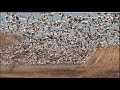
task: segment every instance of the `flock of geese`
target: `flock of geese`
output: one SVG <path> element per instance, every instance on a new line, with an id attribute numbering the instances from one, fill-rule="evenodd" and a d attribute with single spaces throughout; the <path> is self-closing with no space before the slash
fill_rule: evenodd
<path id="1" fill-rule="evenodd" d="M 14 45 L 10 46 L 7 48 L 0 49 L 1 57 L 2 60 L 0 62 L 1 65 L 13 65 L 11 64 L 18 65 L 22 65 L 53 64 L 78 64 L 82 62 L 84 62 L 85 58 L 96 48 L 99 48 L 104 47 L 110 45 L 119 45 L 119 34 L 120 32 L 119 27 L 120 27 L 119 23 L 120 17 L 120 13 L 110 12 L 112 13 L 103 13 L 105 12 L 98 13 L 96 12 L 97 15 L 94 17 L 90 14 L 87 15 L 89 16 L 77 16 L 69 15 L 69 12 L 66 16 L 65 12 L 44 12 L 39 16 L 41 17 L 35 17 L 33 13 L 31 11 L 27 17 L 21 16 L 23 15 L 19 14 L 23 12 L 7 12 L 5 16 L 5 19 L 0 19 L 4 21 L 4 22 L 5 23 L 1 24 L 0 31 L 7 33 L 7 32 L 16 34 L 21 35 L 24 37 L 23 43 L 20 44 L 16 43 Z M 60 18 L 56 19 L 53 16 L 57 14 Z M 80 13 L 82 12 L 77 12 Z"/>

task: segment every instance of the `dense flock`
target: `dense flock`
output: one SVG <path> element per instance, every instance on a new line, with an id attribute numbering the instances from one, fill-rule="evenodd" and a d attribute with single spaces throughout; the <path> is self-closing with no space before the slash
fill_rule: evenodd
<path id="1" fill-rule="evenodd" d="M 1 21 L 5 23 L 1 23 L 0 32 L 7 33 L 12 33 L 17 35 L 21 35 L 23 38 L 22 43 L 14 43 L 14 44 L 7 47 L 6 48 L 0 47 L 0 65 L 37 65 L 58 64 L 79 64 L 85 62 L 85 58 L 87 58 L 91 53 L 91 52 L 97 48 L 105 47 L 109 45 L 119 45 L 119 41 L 120 35 L 119 37 L 120 32 L 119 27 L 120 29 L 120 13 L 110 12 L 92 12 L 98 15 L 94 16 L 91 16 L 93 15 L 88 13 L 90 12 L 86 12 L 87 16 L 79 16 L 81 15 L 76 16 L 70 15 L 68 11 L 67 15 L 66 12 L 39 12 L 40 16 L 36 18 L 32 12 L 25 12 L 30 14 L 26 17 L 22 16 L 21 13 L 23 12 L 6 12 L 5 19 L 1 18 Z M 58 15 L 59 18 L 54 18 L 53 19 L 54 15 Z M 78 13 L 84 13 L 82 12 L 75 12 Z"/>

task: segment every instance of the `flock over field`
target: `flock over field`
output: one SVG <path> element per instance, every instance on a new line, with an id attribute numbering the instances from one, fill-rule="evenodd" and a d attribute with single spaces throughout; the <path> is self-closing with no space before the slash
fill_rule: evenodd
<path id="1" fill-rule="evenodd" d="M 25 12 L 28 13 L 27 17 L 22 16 L 21 12 L 6 12 L 3 17 L 0 18 L 3 23 L 1 23 L 0 30 L 0 65 L 31 65 L 47 65 L 51 64 L 53 65 L 64 64 L 62 65 L 71 64 L 75 64 L 75 65 L 86 62 L 85 61 L 85 57 L 86 59 L 92 52 L 98 48 L 106 47 L 110 45 L 119 45 L 120 31 L 120 22 L 119 24 L 120 18 L 120 13 L 110 12 L 112 13 L 99 12 L 101 13 L 94 12 L 90 14 L 86 12 L 84 16 L 79 15 L 79 13 L 83 13 L 81 12 L 77 12 L 78 16 L 70 15 L 68 11 L 68 13 L 64 12 L 40 12 L 38 17 L 35 17 L 33 13 L 31 12 Z M 4 43 L 8 44 L 9 41 L 11 43 L 5 47 Z M 58 17 L 60 18 L 54 18 L 53 19 L 54 15 Z M 97 14 L 94 17 L 93 14 Z"/>

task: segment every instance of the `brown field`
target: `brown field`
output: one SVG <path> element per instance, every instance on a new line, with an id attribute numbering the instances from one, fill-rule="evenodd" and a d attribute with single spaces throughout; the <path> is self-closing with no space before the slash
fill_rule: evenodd
<path id="1" fill-rule="evenodd" d="M 86 62 L 80 65 L 61 66 L 19 66 L 12 68 L 14 67 L 6 66 L 1 66 L 0 69 L 0 77 L 4 77 L 27 78 L 119 78 L 120 71 L 119 68 L 119 51 L 118 47 L 113 46 L 109 46 L 109 47 L 101 49 L 95 52 L 90 56 Z"/>
<path id="2" fill-rule="evenodd" d="M 119 74 L 120 74 L 119 65 L 120 60 L 119 59 L 119 47 L 117 46 L 108 46 L 107 48 L 103 48 L 99 49 L 98 50 L 93 52 L 90 56 L 91 57 L 86 58 L 86 62 L 80 65 L 70 65 L 64 66 L 66 65 L 60 66 L 18 66 L 14 67 L 10 66 L 0 66 L 0 78 L 118 78 L 120 77 Z M 9 44 L 5 42 L 12 42 L 8 39 L 5 39 L 8 41 L 4 42 L 3 39 L 7 38 L 5 36 L 1 41 L 1 37 L 0 38 L 1 42 L 0 41 L 2 47 L 3 44 L 7 45 Z M 0 35 L 1 36 L 1 33 Z"/>

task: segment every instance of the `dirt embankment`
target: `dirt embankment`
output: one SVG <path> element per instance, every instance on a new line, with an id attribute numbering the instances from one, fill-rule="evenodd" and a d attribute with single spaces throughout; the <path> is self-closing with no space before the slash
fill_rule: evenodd
<path id="1" fill-rule="evenodd" d="M 9 77 L 26 78 L 58 78 L 119 78 L 120 71 L 119 68 L 119 61 L 120 63 L 119 56 L 119 47 L 117 46 L 107 46 L 109 47 L 99 49 L 99 50 L 93 52 L 90 57 L 86 59 L 86 62 L 80 65 L 64 66 L 18 66 L 11 69 L 11 67 L 9 66 L 1 66 L 0 69 L 1 70 L 0 77 Z"/>
<path id="2" fill-rule="evenodd" d="M 22 42 L 22 36 L 9 33 L 4 33 L 0 32 L 0 47 L 5 47 L 14 43 L 18 43 Z"/>

